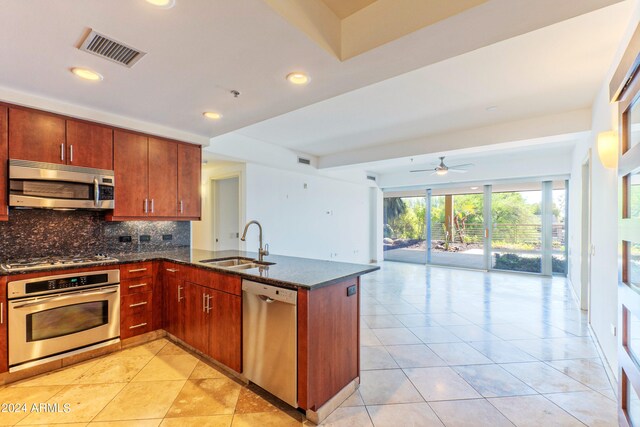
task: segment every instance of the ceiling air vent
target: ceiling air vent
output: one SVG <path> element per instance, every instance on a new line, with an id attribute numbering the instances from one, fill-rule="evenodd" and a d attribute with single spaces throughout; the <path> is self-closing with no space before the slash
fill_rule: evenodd
<path id="1" fill-rule="evenodd" d="M 376 177 L 375 176 L 367 175 L 367 179 L 372 181 L 376 181 Z"/>
<path id="2" fill-rule="evenodd" d="M 307 159 L 302 157 L 298 157 L 298 163 L 308 165 L 312 164 L 311 163 L 310 159 Z"/>
<path id="3" fill-rule="evenodd" d="M 146 54 L 146 53 L 128 46 L 122 43 L 109 38 L 92 30 L 91 30 L 79 47 L 80 50 L 85 51 L 130 68 L 140 59 Z"/>

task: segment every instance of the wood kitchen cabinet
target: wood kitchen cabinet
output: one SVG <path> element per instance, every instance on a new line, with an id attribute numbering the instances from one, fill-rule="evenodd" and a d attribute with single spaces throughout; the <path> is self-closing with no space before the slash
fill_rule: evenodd
<path id="1" fill-rule="evenodd" d="M 154 291 L 155 285 L 154 262 L 144 262 L 142 263 L 126 264 L 120 265 L 120 293 L 121 307 L 120 338 L 124 339 L 152 331 L 158 328 L 161 322 L 153 321 L 163 314 L 157 308 L 158 304 L 154 303 L 154 299 L 161 298 L 161 293 Z"/>
<path id="2" fill-rule="evenodd" d="M 73 120 L 39 111 L 16 108 L 9 108 L 9 158 L 14 159 L 35 161 L 70 165 L 109 170 L 113 169 L 113 129 L 104 126 L 87 122 Z"/>
<path id="3" fill-rule="evenodd" d="M 178 144 L 178 166 L 177 170 L 178 174 L 178 215 L 181 217 L 199 220 L 201 216 L 201 196 L 200 192 L 201 184 L 201 147 L 192 145 L 182 144 Z"/>
<path id="4" fill-rule="evenodd" d="M 181 340 L 185 341 L 185 332 L 186 302 L 184 288 L 184 282 L 182 276 L 180 265 L 165 262 L 163 265 L 162 276 L 164 299 L 164 317 L 163 328 L 169 333 Z"/>
<path id="5" fill-rule="evenodd" d="M 0 221 L 4 221 L 8 220 L 8 171 L 7 167 L 8 155 L 8 108 L 0 105 Z"/>
<path id="6" fill-rule="evenodd" d="M 113 217 L 120 217 L 124 219 L 134 219 L 146 217 L 148 209 L 148 141 L 146 136 L 128 132 L 118 130 L 114 131 L 114 162 L 115 184 L 115 208 L 113 212 Z"/>
<path id="7" fill-rule="evenodd" d="M 176 216 L 178 210 L 177 193 L 178 173 L 177 175 L 178 161 L 178 144 L 174 142 L 156 138 L 148 137 L 148 194 L 149 202 L 148 215 L 155 217 L 172 217 Z"/>
<path id="8" fill-rule="evenodd" d="M 239 277 L 187 266 L 165 262 L 162 273 L 165 290 L 165 317 L 164 328 L 170 333 L 196 349 L 238 372 L 242 371 L 242 314 L 241 281 Z"/>
<path id="9" fill-rule="evenodd" d="M 48 113 L 17 108 L 9 108 L 9 159 L 16 159 L 62 164 L 66 164 L 65 131 L 65 119 Z"/>
<path id="10" fill-rule="evenodd" d="M 113 129 L 101 125 L 73 120 L 66 120 L 66 163 L 69 165 L 99 169 L 108 170 L 113 170 Z"/>
<path id="11" fill-rule="evenodd" d="M 115 197 L 115 208 L 112 215 L 107 216 L 107 220 L 137 220 L 141 219 L 168 220 L 191 220 L 200 218 L 200 165 L 201 147 L 185 144 L 124 131 L 116 130 L 114 134 L 114 167 L 116 184 Z"/>

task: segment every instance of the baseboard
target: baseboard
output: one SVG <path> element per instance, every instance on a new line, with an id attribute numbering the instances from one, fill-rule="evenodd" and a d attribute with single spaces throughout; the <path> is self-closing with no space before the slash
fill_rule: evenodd
<path id="1" fill-rule="evenodd" d="M 604 369 L 608 379 L 613 391 L 616 396 L 618 395 L 617 377 L 611 367 L 607 359 L 604 354 L 596 334 L 591 325 L 592 324 L 588 324 L 588 328 L 594 341 L 596 349 L 601 360 L 602 360 Z"/>

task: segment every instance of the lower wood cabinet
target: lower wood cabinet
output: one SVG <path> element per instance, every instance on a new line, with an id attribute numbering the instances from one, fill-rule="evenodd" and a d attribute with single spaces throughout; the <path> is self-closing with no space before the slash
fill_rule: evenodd
<path id="1" fill-rule="evenodd" d="M 120 298 L 121 302 L 120 309 L 121 314 L 120 329 L 120 338 L 124 339 L 152 331 L 161 327 L 162 322 L 157 320 L 158 316 L 162 316 L 161 292 L 153 292 L 156 285 L 153 262 L 145 262 L 143 263 L 125 264 L 120 266 L 120 275 L 121 279 L 120 290 Z M 154 302 L 155 298 L 160 299 L 160 304 Z"/>
<path id="2" fill-rule="evenodd" d="M 242 320 L 241 278 L 237 277 L 171 263 L 165 262 L 162 269 L 165 301 L 164 305 L 165 313 L 164 328 L 170 333 L 196 349 L 238 372 L 242 371 Z"/>

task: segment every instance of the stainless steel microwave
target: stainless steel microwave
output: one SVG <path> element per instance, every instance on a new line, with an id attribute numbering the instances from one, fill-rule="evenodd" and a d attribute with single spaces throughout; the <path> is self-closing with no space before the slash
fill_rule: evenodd
<path id="1" fill-rule="evenodd" d="M 60 209 L 80 209 L 103 210 L 114 208 L 114 171 L 21 160 L 9 160 L 9 206 Z"/>

